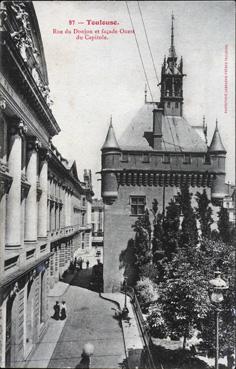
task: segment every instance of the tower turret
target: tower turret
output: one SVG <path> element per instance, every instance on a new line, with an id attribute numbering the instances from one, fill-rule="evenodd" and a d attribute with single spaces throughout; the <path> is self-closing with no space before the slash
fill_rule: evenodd
<path id="1" fill-rule="evenodd" d="M 161 105 L 164 109 L 164 114 L 174 116 L 182 116 L 183 96 L 183 78 L 186 74 L 183 74 L 183 61 L 182 56 L 179 63 L 177 63 L 177 57 L 174 44 L 174 16 L 172 13 L 171 34 L 171 45 L 170 45 L 168 58 L 164 57 L 161 76 Z"/>
<path id="2" fill-rule="evenodd" d="M 106 138 L 101 150 L 102 152 L 102 197 L 104 202 L 109 204 L 115 201 L 118 195 L 118 185 L 116 176 L 115 171 L 119 166 L 119 160 L 121 152 L 119 145 L 117 141 L 112 123 L 112 119 L 111 117 L 110 124 Z"/>
<path id="3" fill-rule="evenodd" d="M 211 197 L 213 202 L 219 204 L 222 200 L 226 194 L 225 191 L 225 165 L 226 151 L 222 142 L 222 141 L 218 127 L 218 123 L 216 119 L 216 125 L 212 140 L 208 151 L 210 156 L 214 171 L 216 172 L 216 177 L 213 182 L 212 184 L 212 188 Z"/>

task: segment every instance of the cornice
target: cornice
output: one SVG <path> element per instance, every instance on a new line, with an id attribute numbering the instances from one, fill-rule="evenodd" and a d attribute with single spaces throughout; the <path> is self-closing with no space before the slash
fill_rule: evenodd
<path id="1" fill-rule="evenodd" d="M 28 69 L 27 65 L 24 61 L 12 39 L 7 32 L 1 32 L 1 42 L 2 58 L 6 68 L 11 75 L 10 69 L 13 68 L 14 70 L 14 82 L 18 83 L 18 87 L 27 97 L 28 101 L 30 101 L 33 109 L 39 117 L 39 119 L 44 125 L 49 134 L 53 136 L 60 132 L 60 128 L 57 123 L 51 111 L 45 101 L 34 79 Z"/>

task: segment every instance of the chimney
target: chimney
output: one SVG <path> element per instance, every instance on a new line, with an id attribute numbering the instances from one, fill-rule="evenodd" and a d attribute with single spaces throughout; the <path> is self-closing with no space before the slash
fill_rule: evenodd
<path id="1" fill-rule="evenodd" d="M 156 150 L 161 150 L 162 148 L 162 122 L 163 108 L 158 108 L 153 110 L 153 149 Z"/>

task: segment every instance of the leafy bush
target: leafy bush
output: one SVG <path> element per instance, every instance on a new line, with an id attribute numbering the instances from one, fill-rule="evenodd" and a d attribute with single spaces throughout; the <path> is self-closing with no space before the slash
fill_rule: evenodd
<path id="1" fill-rule="evenodd" d="M 147 318 L 147 322 L 149 326 L 150 335 L 156 338 L 160 338 L 162 339 L 167 337 L 168 335 L 168 329 L 163 318 L 163 313 L 161 308 L 160 305 L 154 304 L 150 306 L 149 313 L 149 314 Z"/>
<path id="2" fill-rule="evenodd" d="M 150 305 L 151 304 L 156 301 L 158 297 L 157 286 L 148 278 L 144 278 L 140 280 L 139 280 L 136 285 L 136 291 L 137 295 L 140 305 L 141 308 L 144 313 L 147 313 Z"/>

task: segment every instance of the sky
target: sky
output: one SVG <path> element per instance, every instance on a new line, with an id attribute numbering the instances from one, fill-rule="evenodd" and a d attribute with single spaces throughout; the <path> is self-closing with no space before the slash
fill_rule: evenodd
<path id="1" fill-rule="evenodd" d="M 101 170 L 101 148 L 105 140 L 111 116 L 118 141 L 123 132 L 144 102 L 145 78 L 127 8 L 126 1 L 33 1 L 40 28 L 45 54 L 52 100 L 54 101 L 52 111 L 61 129 L 61 133 L 52 140 L 64 157 L 76 160 L 78 171 L 81 181 L 84 167 L 92 170 L 94 191 L 96 196 L 100 198 L 100 175 L 95 173 Z M 183 90 L 184 96 L 184 115 L 191 125 L 200 125 L 204 114 L 208 128 L 208 141 L 211 141 L 217 117 L 222 140 L 227 151 L 226 170 L 226 180 L 235 183 L 235 92 L 234 47 L 235 43 L 234 26 L 235 9 L 233 1 L 139 1 L 127 2 L 154 101 L 159 101 L 159 90 L 152 61 L 146 39 L 141 16 L 142 14 L 157 74 L 159 79 L 164 56 L 168 54 L 170 43 L 171 14 L 174 14 L 175 49 L 178 57 L 183 56 L 185 78 Z M 117 22 L 119 24 L 99 25 L 90 23 L 101 20 Z M 102 33 L 102 30 L 117 32 L 109 34 Z M 227 112 L 225 112 L 225 97 L 227 101 Z M 103 38 L 91 40 L 91 36 Z M 149 92 L 148 99 L 152 100 Z M 224 91 L 227 83 L 227 92 Z"/>

